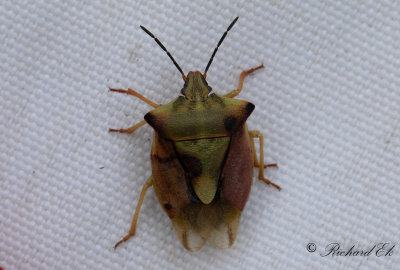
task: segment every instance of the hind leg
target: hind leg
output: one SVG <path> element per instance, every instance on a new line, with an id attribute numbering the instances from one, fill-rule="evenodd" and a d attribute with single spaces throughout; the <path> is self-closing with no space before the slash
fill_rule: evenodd
<path id="1" fill-rule="evenodd" d="M 133 236 L 134 236 L 136 230 L 136 226 L 138 219 L 140 211 L 147 189 L 152 186 L 153 183 L 152 182 L 153 178 L 151 176 L 145 183 L 142 188 L 142 189 L 136 209 L 134 215 L 131 225 L 131 227 L 128 234 L 115 244 L 114 248 L 116 248 L 121 244 L 126 241 Z"/>

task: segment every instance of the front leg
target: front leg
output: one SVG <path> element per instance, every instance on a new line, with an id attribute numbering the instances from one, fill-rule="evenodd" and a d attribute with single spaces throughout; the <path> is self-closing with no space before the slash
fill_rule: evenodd
<path id="1" fill-rule="evenodd" d="M 121 89 L 117 89 L 109 88 L 110 91 L 121 93 L 134 96 L 140 99 L 148 104 L 153 107 L 156 108 L 160 106 L 162 105 L 157 104 L 150 100 L 145 97 L 136 91 L 129 88 L 127 90 Z M 133 133 L 134 131 L 145 124 L 146 124 L 146 121 L 144 120 L 135 125 L 126 129 L 114 129 L 110 128 L 109 131 L 110 132 L 128 133 L 129 134 Z"/>
<path id="2" fill-rule="evenodd" d="M 110 91 L 127 94 L 127 95 L 131 95 L 136 97 L 140 99 L 145 102 L 151 106 L 155 108 L 159 107 L 160 105 L 155 103 L 152 101 L 148 99 L 136 91 L 129 88 L 127 90 L 121 89 L 117 89 L 109 88 Z"/>
<path id="3" fill-rule="evenodd" d="M 259 69 L 264 68 L 264 66 L 263 64 L 259 66 L 251 69 L 242 71 L 241 76 L 240 74 L 238 88 L 234 90 L 229 93 L 224 95 L 224 97 L 233 98 L 237 96 L 241 91 L 243 87 L 244 79 L 250 74 Z"/>

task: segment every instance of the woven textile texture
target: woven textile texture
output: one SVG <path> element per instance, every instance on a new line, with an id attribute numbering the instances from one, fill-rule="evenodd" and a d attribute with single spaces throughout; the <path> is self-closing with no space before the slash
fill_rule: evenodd
<path id="1" fill-rule="evenodd" d="M 0 2 L 0 124 L 0 267 L 6 270 L 19 269 L 399 269 L 400 261 L 400 178 L 400 1 L 226 1 L 4 1 Z M 256 108 L 248 121 L 249 129 L 263 132 L 266 163 L 278 163 L 279 169 L 266 168 L 266 177 L 283 187 L 281 192 L 256 180 L 244 211 L 235 245 L 227 250 L 220 250 L 207 243 L 199 252 L 192 253 L 185 250 L 176 238 L 169 219 L 160 206 L 151 187 L 145 198 L 135 236 L 115 250 L 112 245 L 127 233 L 142 186 L 151 173 L 149 156 L 153 131 L 147 124 L 131 135 L 109 133 L 108 128 L 125 128 L 140 122 L 151 107 L 137 98 L 108 91 L 109 87 L 134 89 L 156 103 L 164 104 L 178 96 L 183 85 L 181 76 L 168 57 L 138 26 L 143 24 L 162 41 L 186 73 L 191 70 L 203 71 L 219 39 L 235 16 L 241 16 L 219 49 L 208 72 L 207 81 L 216 93 L 223 94 L 236 88 L 241 71 L 264 63 L 265 67 L 247 78 L 239 98 L 253 102 Z M 341 249 L 327 255 L 329 247 L 335 248 Z"/>

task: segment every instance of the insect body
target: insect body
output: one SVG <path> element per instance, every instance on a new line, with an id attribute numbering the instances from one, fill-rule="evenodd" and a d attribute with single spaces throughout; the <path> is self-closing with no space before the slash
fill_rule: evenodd
<path id="1" fill-rule="evenodd" d="M 281 188 L 264 177 L 264 167 L 278 166 L 275 164 L 263 165 L 263 137 L 259 131 L 248 131 L 246 121 L 255 107 L 252 103 L 234 98 L 242 89 L 244 78 L 249 74 L 263 67 L 261 66 L 241 72 L 238 89 L 222 96 L 213 93 L 206 80 L 206 73 L 221 43 L 238 18 L 236 18 L 230 25 L 220 40 L 204 72 L 188 72 L 187 77 L 172 56 L 152 33 L 142 26 L 143 30 L 152 37 L 169 56 L 181 74 L 185 83 L 181 91 L 181 95 L 166 105 L 158 105 L 133 90 L 111 89 L 109 90 L 136 96 L 155 108 L 144 116 L 145 120 L 128 129 L 110 130 L 129 134 L 146 123 L 153 127 L 154 133 L 151 155 L 152 174 L 143 187 L 129 233 L 114 246 L 116 247 L 134 235 L 139 212 L 147 189 L 152 186 L 161 205 L 171 220 L 177 237 L 185 248 L 191 251 L 199 250 L 207 240 L 219 248 L 228 248 L 234 243 L 238 229 L 241 214 L 249 197 L 253 174 L 253 167 L 259 167 L 259 179 L 280 189 Z M 256 158 L 254 137 L 260 138 L 260 162 Z"/>

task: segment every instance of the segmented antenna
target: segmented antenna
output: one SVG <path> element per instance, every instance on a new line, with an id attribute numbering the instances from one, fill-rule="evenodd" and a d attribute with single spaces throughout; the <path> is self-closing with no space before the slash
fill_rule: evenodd
<path id="1" fill-rule="evenodd" d="M 204 77 L 205 78 L 206 78 L 206 74 L 210 66 L 217 51 L 220 45 L 221 45 L 227 34 L 234 25 L 238 19 L 240 17 L 236 17 L 232 22 L 224 33 L 220 40 L 219 40 L 218 44 L 213 53 L 207 65 L 203 75 Z"/>
<path id="2" fill-rule="evenodd" d="M 166 53 L 173 62 L 176 67 L 180 72 L 184 81 L 186 81 L 186 77 L 183 72 L 182 70 L 171 54 L 169 52 L 159 40 L 147 29 L 144 26 L 140 25 L 141 29 L 145 32 L 156 41 L 156 42 Z"/>

